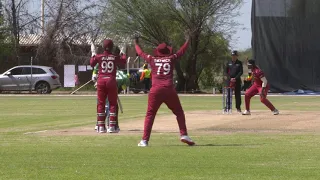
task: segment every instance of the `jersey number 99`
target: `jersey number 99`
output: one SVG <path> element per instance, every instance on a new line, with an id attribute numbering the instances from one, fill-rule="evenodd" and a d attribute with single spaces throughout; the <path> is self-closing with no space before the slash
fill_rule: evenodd
<path id="1" fill-rule="evenodd" d="M 102 61 L 101 66 L 103 74 L 104 73 L 109 72 L 107 73 L 112 73 L 114 69 L 114 62 L 112 61 Z"/>

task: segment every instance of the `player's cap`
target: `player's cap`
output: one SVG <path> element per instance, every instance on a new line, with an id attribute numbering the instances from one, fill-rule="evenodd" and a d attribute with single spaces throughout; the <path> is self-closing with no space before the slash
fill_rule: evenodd
<path id="1" fill-rule="evenodd" d="M 250 59 L 249 61 L 248 59 L 248 65 L 255 65 L 255 60 L 254 59 Z"/>
<path id="2" fill-rule="evenodd" d="M 113 44 L 114 45 L 112 40 L 110 39 L 105 39 L 103 42 L 103 49 L 105 50 L 109 50 L 110 52 L 113 48 Z"/>
<path id="3" fill-rule="evenodd" d="M 234 50 L 235 51 L 232 51 L 231 55 L 234 56 L 238 56 L 238 51 Z"/>
<path id="4" fill-rule="evenodd" d="M 159 44 L 155 50 L 155 56 L 168 56 L 172 54 L 172 47 L 168 46 L 166 43 L 162 43 L 160 44 Z"/>

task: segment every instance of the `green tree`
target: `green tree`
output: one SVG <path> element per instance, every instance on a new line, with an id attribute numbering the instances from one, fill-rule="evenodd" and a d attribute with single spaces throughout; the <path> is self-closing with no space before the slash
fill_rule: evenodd
<path id="1" fill-rule="evenodd" d="M 253 55 L 252 48 L 248 48 L 248 49 L 239 52 L 239 61 L 240 59 L 243 63 L 243 72 L 244 72 L 242 77 L 246 77 L 248 75 L 247 60 L 248 59 L 254 58 L 253 57 Z"/>
<path id="2" fill-rule="evenodd" d="M 12 52 L 12 39 L 8 38 L 9 36 L 10 38 L 10 31 L 9 27 L 7 27 L 4 21 L 3 12 L 3 6 L 1 1 L 0 3 L 0 55 L 3 56 L 10 55 Z"/>
<path id="3" fill-rule="evenodd" d="M 242 51 L 239 51 L 239 59 L 244 62 L 245 62 L 246 59 L 249 58 L 247 59 L 253 58 L 253 55 L 252 48 L 248 48 Z"/>
<path id="4" fill-rule="evenodd" d="M 222 51 L 217 51 L 214 49 L 222 49 L 226 51 L 225 47 L 227 43 L 224 36 L 229 27 L 228 21 L 242 1 L 240 0 L 152 0 L 148 1 L 140 0 L 111 0 L 104 14 L 106 19 L 104 27 L 110 37 L 128 37 L 135 33 L 139 33 L 147 46 L 151 49 L 161 42 L 166 42 L 172 45 L 176 50 L 183 42 L 183 32 L 188 29 L 191 33 L 190 38 L 190 47 L 188 53 L 176 66 L 178 81 L 178 90 L 182 90 L 186 87 L 189 90 L 195 90 L 199 89 L 199 76 L 206 65 L 208 60 L 215 61 L 218 55 L 210 52 L 211 51 L 222 53 Z M 208 48 L 213 46 L 213 51 Z"/>
<path id="5" fill-rule="evenodd" d="M 201 89 L 210 89 L 210 91 L 212 87 L 215 87 L 219 88 L 222 86 L 223 82 L 223 67 L 226 61 L 229 57 L 229 52 L 228 45 L 227 41 L 223 38 L 222 34 L 218 35 L 215 37 L 211 37 L 212 39 L 208 45 L 207 46 L 207 52 L 199 56 L 199 60 L 198 60 L 201 64 L 197 70 L 199 79 L 199 85 Z"/>

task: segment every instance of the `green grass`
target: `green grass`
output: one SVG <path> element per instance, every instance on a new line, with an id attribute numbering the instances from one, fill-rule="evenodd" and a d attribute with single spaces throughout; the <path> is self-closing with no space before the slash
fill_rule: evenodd
<path id="1" fill-rule="evenodd" d="M 27 97 L 19 96 L 8 97 L 0 96 L 0 179 L 116 179 L 160 179 L 188 179 L 192 180 L 207 179 L 320 179 L 320 135 L 311 133 L 301 134 L 247 134 L 237 133 L 225 135 L 203 135 L 196 132 L 189 132 L 198 145 L 190 148 L 178 142 L 177 134 L 152 134 L 149 148 L 138 148 L 137 144 L 142 135 L 120 136 L 116 135 L 76 136 L 40 136 L 36 134 L 24 135 L 25 132 L 67 128 L 92 125 L 94 123 L 96 102 L 95 97 L 79 97 L 31 96 Z M 287 110 L 318 111 L 320 97 L 290 97 L 272 97 L 268 98 L 281 110 Z M 121 122 L 139 118 L 143 121 L 146 109 L 147 96 L 140 97 L 121 97 L 125 114 L 120 115 Z M 180 97 L 185 111 L 221 109 L 221 97 Z M 252 108 L 266 110 L 264 106 L 260 103 L 258 98 L 254 98 Z M 159 115 L 170 113 L 164 104 L 159 111 Z"/>

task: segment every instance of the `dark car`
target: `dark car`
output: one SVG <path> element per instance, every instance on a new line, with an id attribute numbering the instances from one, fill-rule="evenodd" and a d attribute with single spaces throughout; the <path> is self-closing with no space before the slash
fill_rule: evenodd
<path id="1" fill-rule="evenodd" d="M 134 93 L 138 93 L 144 90 L 144 86 L 143 82 L 140 82 L 140 78 L 141 72 L 139 72 L 143 69 L 137 68 L 131 68 L 129 69 L 130 79 L 130 87 L 129 85 L 130 90 L 134 92 Z M 127 69 L 122 69 L 119 71 L 123 71 L 126 75 L 127 73 Z"/>

